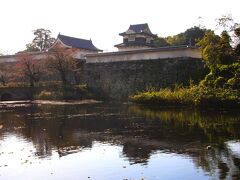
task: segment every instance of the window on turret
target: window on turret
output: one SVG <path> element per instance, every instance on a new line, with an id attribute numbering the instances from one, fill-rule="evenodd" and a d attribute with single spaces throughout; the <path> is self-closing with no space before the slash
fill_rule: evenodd
<path id="1" fill-rule="evenodd" d="M 142 37 L 137 37 L 135 40 L 136 42 L 141 43 L 146 43 L 146 38 Z"/>
<path id="2" fill-rule="evenodd" d="M 128 41 L 135 41 L 135 36 L 129 36 Z"/>
<path id="3" fill-rule="evenodd" d="M 147 38 L 146 41 L 147 43 L 151 43 L 151 38 Z"/>

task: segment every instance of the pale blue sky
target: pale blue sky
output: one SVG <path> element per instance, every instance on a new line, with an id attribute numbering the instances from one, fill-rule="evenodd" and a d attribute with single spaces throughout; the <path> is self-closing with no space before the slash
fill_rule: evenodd
<path id="1" fill-rule="evenodd" d="M 161 36 L 173 35 L 184 31 L 194 25 L 198 24 L 198 17 L 201 16 L 203 24 L 208 28 L 215 28 L 215 19 L 222 15 L 231 13 L 236 22 L 240 23 L 240 13 L 239 9 L 240 5 L 240 0 L 201 0 L 199 1 L 193 0 L 107 0 L 20 0 L 0 0 L 0 17 L 1 21 L 0 38 L 0 51 L 11 54 L 24 49 L 26 44 L 30 42 L 33 38 L 32 30 L 39 28 L 43 28 L 50 29 L 55 38 L 59 32 L 62 34 L 80 38 L 89 39 L 91 38 L 93 42 L 98 48 L 109 51 L 114 50 L 114 45 L 120 43 L 123 39 L 117 34 L 126 30 L 130 24 L 144 23 L 148 23 L 152 32 Z"/>

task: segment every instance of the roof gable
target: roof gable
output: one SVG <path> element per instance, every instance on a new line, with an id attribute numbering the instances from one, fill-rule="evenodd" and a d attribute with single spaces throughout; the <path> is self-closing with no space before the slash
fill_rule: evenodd
<path id="1" fill-rule="evenodd" d="M 77 38 L 72 37 L 59 34 L 57 39 L 58 39 L 64 44 L 68 46 L 70 46 L 76 48 L 89 50 L 96 51 L 101 51 L 100 49 L 96 48 L 93 44 L 91 40 L 88 40 Z"/>

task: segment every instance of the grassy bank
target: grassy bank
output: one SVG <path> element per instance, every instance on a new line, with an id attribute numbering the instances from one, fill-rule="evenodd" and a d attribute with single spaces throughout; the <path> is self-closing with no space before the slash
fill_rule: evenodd
<path id="1" fill-rule="evenodd" d="M 43 86 L 38 89 L 38 92 L 35 93 L 34 98 L 34 99 L 49 100 L 66 100 L 81 99 L 85 99 L 94 98 L 94 96 L 90 91 L 86 85 L 69 85 L 63 86 L 60 84 L 55 84 L 51 83 L 53 84 L 47 86 Z"/>
<path id="2" fill-rule="evenodd" d="M 190 87 L 175 87 L 174 89 L 166 88 L 158 90 L 159 91 L 154 90 L 150 90 L 143 92 L 138 93 L 132 96 L 130 96 L 130 100 L 137 103 L 146 104 L 166 106 L 188 106 L 211 107 L 232 107 L 236 108 L 240 107 L 240 91 L 230 89 L 216 88 L 203 87 L 195 85 Z"/>

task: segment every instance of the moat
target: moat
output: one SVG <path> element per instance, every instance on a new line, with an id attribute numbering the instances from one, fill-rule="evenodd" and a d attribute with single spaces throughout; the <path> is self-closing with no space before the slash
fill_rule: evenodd
<path id="1" fill-rule="evenodd" d="M 236 111 L 231 112 L 224 110 L 212 110 L 161 108 L 145 107 L 132 104 L 99 103 L 93 101 L 89 104 L 80 102 L 38 102 L 32 103 L 31 102 L 0 103 L 0 179 L 87 179 L 102 180 L 109 179 L 130 180 L 185 179 L 240 179 L 240 113 Z"/>

